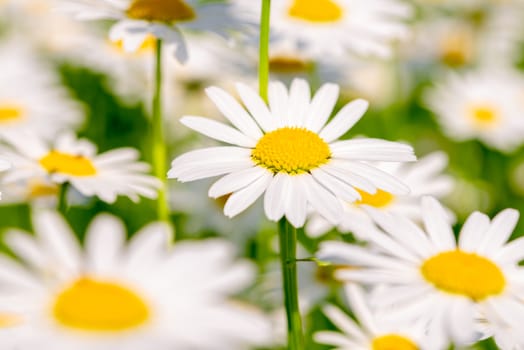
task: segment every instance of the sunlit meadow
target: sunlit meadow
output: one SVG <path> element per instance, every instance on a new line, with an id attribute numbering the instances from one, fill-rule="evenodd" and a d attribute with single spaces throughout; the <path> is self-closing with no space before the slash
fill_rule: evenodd
<path id="1" fill-rule="evenodd" d="M 524 209 L 524 1 L 515 0 L 0 0 L 0 350 L 285 350 L 371 350 L 524 349 L 524 221 L 518 216 Z"/>

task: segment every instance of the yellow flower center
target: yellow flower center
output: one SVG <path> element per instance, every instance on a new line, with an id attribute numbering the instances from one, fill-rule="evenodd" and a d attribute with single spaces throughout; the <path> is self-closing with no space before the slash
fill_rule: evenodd
<path id="1" fill-rule="evenodd" d="M 469 31 L 461 30 L 463 31 L 458 31 L 445 37 L 441 43 L 441 60 L 446 64 L 453 67 L 461 66 L 467 63 L 471 60 L 473 53 L 473 42 L 472 35 Z"/>
<path id="2" fill-rule="evenodd" d="M 53 150 L 39 160 L 40 165 L 46 169 L 50 173 L 59 173 L 77 176 L 91 176 L 97 173 L 96 169 L 90 159 L 80 155 L 73 155 Z"/>
<path id="3" fill-rule="evenodd" d="M 476 301 L 482 300 L 488 297 L 502 293 L 506 285 L 505 278 L 501 270 L 491 261 L 481 256 L 472 253 L 468 253 L 457 250 L 439 253 L 425 261 L 421 267 L 422 274 L 426 280 L 433 284 L 436 288 L 449 293 L 464 295 Z"/>
<path id="4" fill-rule="evenodd" d="M 4 313 L 0 312 L 0 329 L 5 328 L 7 328 L 15 326 L 21 324 L 23 321 L 21 317 L 15 314 L 11 313 Z"/>
<path id="5" fill-rule="evenodd" d="M 294 0 L 292 5 L 289 9 L 288 13 L 291 17 L 310 22 L 321 23 L 325 23 L 336 22 L 343 18 L 344 12 L 343 8 L 337 4 L 335 0 Z"/>
<path id="6" fill-rule="evenodd" d="M 266 134 L 261 138 L 252 152 L 251 157 L 256 164 L 276 173 L 282 172 L 293 175 L 305 173 L 326 163 L 329 159 L 331 155 L 329 145 L 315 133 L 304 128 L 292 127 L 285 127 L 273 131 Z"/>
<path id="7" fill-rule="evenodd" d="M 287 56 L 275 56 L 270 59 L 269 64 L 271 72 L 284 74 L 297 73 L 304 73 L 310 71 L 312 66 L 310 62 L 305 61 L 299 58 Z"/>
<path id="8" fill-rule="evenodd" d="M 480 105 L 474 106 L 470 109 L 470 116 L 473 122 L 477 127 L 482 128 L 488 128 L 494 126 L 499 120 L 499 114 L 497 110 L 491 106 L 487 105 Z"/>
<path id="9" fill-rule="evenodd" d="M 0 104 L 0 123 L 5 123 L 17 120 L 22 118 L 24 114 L 24 110 L 22 107 L 15 104 L 8 103 L 6 104 Z"/>
<path id="10" fill-rule="evenodd" d="M 315 280 L 322 284 L 330 286 L 337 286 L 342 284 L 343 282 L 336 277 L 336 271 L 356 269 L 355 267 L 348 265 L 344 265 L 330 264 L 328 265 L 321 265 L 317 266 L 315 273 Z"/>
<path id="11" fill-rule="evenodd" d="M 389 334 L 387 335 L 381 336 L 374 339 L 372 343 L 372 349 L 375 350 L 417 350 L 418 346 L 409 339 L 399 335 L 393 334 Z"/>
<path id="12" fill-rule="evenodd" d="M 140 20 L 163 22 L 188 21 L 195 19 L 196 15 L 192 7 L 187 4 L 182 0 L 134 0 L 129 8 L 127 9 L 126 13 L 129 18 Z"/>
<path id="13" fill-rule="evenodd" d="M 54 318 L 62 325 L 70 328 L 87 331 L 110 332 L 123 331 L 141 326 L 150 318 L 150 311 L 147 305 L 141 297 L 131 290 L 121 285 L 109 282 L 99 281 L 89 278 L 81 278 L 57 295 L 52 311 Z"/>
<path id="14" fill-rule="evenodd" d="M 386 207 L 394 200 L 394 196 L 388 192 L 383 191 L 378 189 L 375 194 L 370 194 L 364 191 L 357 189 L 357 190 L 361 196 L 360 200 L 354 202 L 355 204 L 360 205 L 367 205 L 379 208 Z"/>
<path id="15" fill-rule="evenodd" d="M 149 34 L 148 34 L 146 38 L 137 50 L 132 53 L 135 54 L 146 54 L 154 52 L 154 51 L 156 47 L 156 39 L 153 35 Z M 111 41 L 109 43 L 113 49 L 114 48 L 118 53 L 127 55 L 130 52 L 126 52 L 123 47 L 123 39 L 119 39 L 121 40 Z"/>
<path id="16" fill-rule="evenodd" d="M 47 184 L 39 182 L 29 183 L 29 198 L 36 198 L 41 197 L 54 196 L 58 194 L 59 193 L 59 189 L 57 185 L 51 184 Z"/>

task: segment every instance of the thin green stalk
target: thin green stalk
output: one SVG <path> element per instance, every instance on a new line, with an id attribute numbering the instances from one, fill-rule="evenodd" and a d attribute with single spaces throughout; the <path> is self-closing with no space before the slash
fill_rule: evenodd
<path id="1" fill-rule="evenodd" d="M 64 183 L 60 185 L 60 189 L 59 190 L 57 208 L 60 213 L 64 214 L 68 211 L 69 206 L 67 202 L 67 193 L 69 189 L 70 185 L 69 182 L 64 182 Z"/>
<path id="2" fill-rule="evenodd" d="M 152 113 L 152 157 L 153 171 L 154 175 L 160 179 L 162 183 L 161 187 L 158 192 L 157 206 L 158 220 L 170 223 L 168 201 L 167 203 L 166 187 L 167 165 L 166 167 L 167 157 L 166 145 L 163 127 L 162 106 L 161 88 L 162 86 L 162 40 L 157 38 L 156 45 L 155 74 L 155 80 L 153 100 Z"/>
<path id="3" fill-rule="evenodd" d="M 259 57 L 259 92 L 261 97 L 267 102 L 268 96 L 269 70 L 269 48 L 270 26 L 270 14 L 271 0 L 262 0 L 262 9 L 261 13 L 260 34 Z"/>
<path id="4" fill-rule="evenodd" d="M 297 243 L 296 229 L 284 218 L 279 221 L 280 253 L 281 259 L 284 293 L 285 306 L 287 317 L 288 339 L 288 350 L 304 350 L 304 339 L 302 327 L 302 322 L 299 308 L 297 268 L 296 259 L 296 241 Z"/>

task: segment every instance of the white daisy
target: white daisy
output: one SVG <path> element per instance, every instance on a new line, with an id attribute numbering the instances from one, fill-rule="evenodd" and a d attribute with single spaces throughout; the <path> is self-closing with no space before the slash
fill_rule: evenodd
<path id="1" fill-rule="evenodd" d="M 444 131 L 450 137 L 460 141 L 477 138 L 487 145 L 503 151 L 511 151 L 524 142 L 523 134 L 524 130 L 524 118 L 522 118 L 522 97 L 524 93 L 524 80 L 519 74 L 495 69 L 486 69 L 481 71 L 470 72 L 462 76 L 450 75 L 441 83 L 428 92 L 425 99 L 428 106 L 435 114 Z"/>
<path id="2" fill-rule="evenodd" d="M 8 141 L 12 146 L 14 150 L 5 150 L 6 157 L 12 162 L 13 168 L 3 178 L 4 183 L 11 183 L 23 180 L 30 181 L 44 177 L 57 184 L 70 183 L 77 191 L 86 196 L 96 196 L 107 203 L 113 203 L 119 195 L 124 195 L 137 202 L 140 196 L 151 198 L 156 198 L 159 179 L 146 174 L 149 170 L 149 164 L 138 162 L 139 154 L 134 148 L 119 148 L 98 155 L 95 145 L 84 139 L 78 139 L 72 134 L 61 134 L 51 146 L 30 134 L 12 134 L 8 137 Z"/>
<path id="3" fill-rule="evenodd" d="M 360 190 L 361 200 L 351 203 L 345 203 L 343 216 L 337 228 L 341 232 L 352 232 L 360 239 L 365 240 L 369 233 L 368 227 L 373 221 L 364 208 L 370 207 L 387 212 L 397 214 L 418 222 L 422 219 L 420 204 L 420 197 L 424 195 L 430 195 L 436 198 L 442 198 L 452 191 L 454 184 L 453 180 L 450 176 L 442 174 L 448 163 L 448 156 L 442 152 L 435 152 L 420 159 L 416 163 L 404 164 L 376 164 L 378 168 L 403 181 L 411 190 L 409 194 L 396 196 L 381 190 L 372 195 Z M 318 215 L 313 215 L 306 226 L 306 232 L 312 237 L 318 237 L 332 229 L 333 225 Z M 449 212 L 450 222 L 454 219 L 453 214 Z"/>
<path id="4" fill-rule="evenodd" d="M 79 19 L 89 20 L 100 19 L 118 20 L 111 29 L 110 36 L 112 40 L 122 40 L 125 50 L 133 51 L 140 47 L 143 41 L 150 35 L 163 40 L 168 44 L 174 46 L 176 58 L 182 62 L 186 60 L 188 55 L 185 42 L 180 30 L 213 32 L 223 37 L 228 37 L 232 30 L 244 31 L 252 26 L 257 20 L 253 5 L 241 0 L 236 0 L 225 3 L 206 3 L 195 0 L 61 0 L 62 4 L 59 8 L 72 14 Z"/>
<path id="5" fill-rule="evenodd" d="M 83 112 L 79 105 L 72 101 L 66 90 L 62 87 L 58 76 L 29 50 L 18 42 L 10 42 L 0 47 L 0 91 L 0 139 L 13 132 L 23 131 L 30 131 L 47 138 L 51 138 L 58 132 L 78 125 L 83 120 Z"/>
<path id="6" fill-rule="evenodd" d="M 339 200 L 354 201 L 361 198 L 355 187 L 361 188 L 373 193 L 380 189 L 396 194 L 404 194 L 408 191 L 407 187 L 391 176 L 364 162 L 374 160 L 399 162 L 416 160 L 412 148 L 408 145 L 376 139 L 337 140 L 359 120 L 369 105 L 365 100 L 356 100 L 348 104 L 326 125 L 338 97 L 338 85 L 324 84 L 312 99 L 307 81 L 298 79 L 293 81 L 289 93 L 283 84 L 278 82 L 271 83 L 269 89 L 269 108 L 257 93 L 243 84 L 237 84 L 237 90 L 246 109 L 231 96 L 222 90 L 214 87 L 207 89 L 207 94 L 235 128 L 203 117 L 186 116 L 180 120 L 183 124 L 207 136 L 233 146 L 214 147 L 193 151 L 180 156 L 173 161 L 168 177 L 184 182 L 227 174 L 212 185 L 208 195 L 215 197 L 231 194 L 224 207 L 225 216 L 232 217 L 243 211 L 264 193 L 264 206 L 267 217 L 275 222 L 284 216 L 296 227 L 304 226 L 308 204 L 331 222 L 338 223 L 343 207 Z"/>
<path id="7" fill-rule="evenodd" d="M 315 333 L 314 338 L 316 342 L 335 346 L 339 350 L 405 350 L 430 349 L 427 338 L 424 333 L 424 324 L 410 324 L 399 322 L 395 320 L 383 320 L 370 306 L 364 291 L 356 285 L 352 284 L 347 284 L 344 289 L 349 305 L 359 323 L 359 325 L 340 309 L 333 305 L 327 305 L 323 307 L 323 311 L 331 322 L 339 328 L 341 332 L 331 331 L 322 331 Z"/>
<path id="8" fill-rule="evenodd" d="M 375 247 L 375 251 L 339 242 L 327 242 L 322 244 L 319 255 L 321 259 L 341 261 L 363 267 L 359 269 L 339 271 L 338 278 L 374 285 L 387 284 L 386 288 L 376 292 L 373 299 L 377 306 L 387 308 L 386 317 L 410 320 L 428 321 L 428 331 L 434 344 L 446 345 L 449 340 L 461 345 L 476 340 L 479 335 L 474 323 L 482 314 L 490 322 L 502 320 L 511 326 L 520 325 L 524 320 L 524 304 L 522 297 L 524 290 L 524 270 L 517 264 L 524 259 L 523 239 L 507 242 L 518 220 L 518 211 L 511 209 L 503 210 L 492 220 L 478 211 L 469 216 L 461 230 L 457 243 L 443 207 L 432 197 L 423 197 L 422 204 L 425 231 L 404 217 L 372 210 L 374 218 L 383 231 L 377 229 L 368 239 Z"/>
<path id="9" fill-rule="evenodd" d="M 332 56 L 342 56 L 348 49 L 357 54 L 389 57 L 392 53 L 391 45 L 394 40 L 406 38 L 409 32 L 408 28 L 404 21 L 411 17 L 412 11 L 411 7 L 405 2 L 397 0 L 370 0 L 366 1 L 354 0 L 276 0 L 272 2 L 271 17 L 271 25 L 275 36 L 292 40 L 306 51 L 310 52 L 320 59 Z"/>
<path id="10" fill-rule="evenodd" d="M 173 249 L 168 249 L 169 229 L 165 224 L 156 223 L 145 227 L 126 244 L 126 233 L 122 222 L 114 217 L 102 214 L 96 217 L 87 229 L 85 247 L 81 247 L 74 234 L 61 217 L 53 212 L 42 211 L 35 216 L 36 237 L 19 231 L 9 232 L 6 237 L 7 244 L 23 261 L 23 265 L 4 256 L 0 261 L 0 307 L 14 298 L 22 302 L 6 310 L 21 322 L 21 335 L 16 349 L 34 349 L 37 344 L 39 349 L 67 350 L 74 349 L 122 349 L 126 350 L 165 349 L 200 349 L 219 350 L 244 349 L 267 343 L 270 326 L 261 312 L 229 299 L 252 282 L 255 270 L 249 262 L 234 262 L 235 253 L 230 244 L 216 240 L 178 243 Z"/>

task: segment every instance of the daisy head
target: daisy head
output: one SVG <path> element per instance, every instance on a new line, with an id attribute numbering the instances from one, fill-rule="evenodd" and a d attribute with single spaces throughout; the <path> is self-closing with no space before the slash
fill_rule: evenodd
<path id="1" fill-rule="evenodd" d="M 391 43 L 398 39 L 405 38 L 409 31 L 404 21 L 410 17 L 412 11 L 408 4 L 397 0 L 372 0 L 368 1 L 348 0 L 277 0 L 272 3 L 271 18 L 271 24 L 277 39 L 281 37 L 285 40 L 291 40 L 308 52 L 319 58 L 342 55 L 349 50 L 356 54 L 386 57 L 392 55 Z"/>
<path id="2" fill-rule="evenodd" d="M 435 152 L 421 158 L 415 163 L 380 163 L 375 165 L 380 169 L 403 181 L 410 189 L 410 193 L 403 195 L 395 195 L 383 190 L 378 190 L 374 195 L 359 189 L 361 199 L 351 203 L 345 203 L 343 216 L 337 228 L 341 233 L 351 232 L 360 239 L 365 240 L 369 231 L 369 225 L 372 225 L 372 219 L 365 209 L 372 208 L 386 212 L 401 215 L 418 223 L 423 219 L 420 204 L 420 196 L 430 195 L 436 198 L 443 198 L 453 190 L 454 182 L 451 177 L 442 173 L 448 165 L 448 156 L 442 152 Z M 317 214 L 312 216 L 306 226 L 306 232 L 312 237 L 317 237 L 331 230 L 334 226 Z M 454 214 L 449 210 L 449 219 L 451 223 L 454 219 Z"/>
<path id="3" fill-rule="evenodd" d="M 309 86 L 305 80 L 293 80 L 289 92 L 282 83 L 276 82 L 269 84 L 269 107 L 255 91 L 242 84 L 237 84 L 237 91 L 245 107 L 224 91 L 214 87 L 207 89 L 207 94 L 234 127 L 210 119 L 189 115 L 181 119 L 183 124 L 205 135 L 231 145 L 208 148 L 194 151 L 181 155 L 173 161 L 168 177 L 184 182 L 222 175 L 226 175 L 213 184 L 208 192 L 212 198 L 231 194 L 224 207 L 225 215 L 231 217 L 243 211 L 264 194 L 264 207 L 267 217 L 275 222 L 284 216 L 296 227 L 304 226 L 308 206 L 312 207 L 331 222 L 337 223 L 342 213 L 341 199 L 351 202 L 362 198 L 356 188 L 367 189 L 371 194 L 380 189 L 396 194 L 406 193 L 408 189 L 394 177 L 365 162 L 372 160 L 399 162 L 416 160 L 412 148 L 408 145 L 376 139 L 362 139 L 338 141 L 361 117 L 369 105 L 365 100 L 356 100 L 346 105 L 327 123 L 338 97 L 339 87 L 333 84 L 324 84 L 312 99 Z"/>
<path id="4" fill-rule="evenodd" d="M 156 38 L 161 39 L 175 48 L 175 55 L 180 62 L 187 60 L 187 50 L 185 42 L 180 30 L 185 29 L 192 31 L 204 31 L 211 32 L 223 37 L 227 37 L 234 31 L 240 32 L 250 28 L 257 20 L 253 5 L 241 0 L 234 0 L 227 3 L 208 3 L 194 0 L 59 0 L 63 3 L 58 7 L 80 19 L 108 19 L 117 20 L 110 32 L 110 37 L 114 40 L 122 40 L 124 48 L 129 51 L 135 51 L 150 34 Z"/>
<path id="5" fill-rule="evenodd" d="M 38 348 L 58 350 L 75 349 L 89 350 L 118 348 L 140 350 L 151 349 L 203 349 L 218 350 L 235 349 L 242 350 L 266 342 L 269 326 L 259 312 L 238 302 L 233 302 L 230 296 L 239 292 L 252 282 L 255 268 L 249 263 L 235 260 L 235 253 L 230 244 L 219 240 L 179 243 L 171 250 L 168 244 L 170 233 L 166 225 L 158 223 L 148 225 L 126 242 L 126 233 L 122 222 L 112 216 L 103 214 L 96 217 L 87 229 L 84 248 L 80 246 L 75 235 L 61 217 L 53 212 L 39 211 L 34 218 L 35 236 L 19 231 L 9 231 L 5 237 L 7 244 L 18 256 L 23 264 L 6 257 L 0 258 L 0 280 L 2 284 L 0 295 L 0 308 L 14 300 L 18 301 L 14 307 L 4 308 L 13 322 L 17 319 L 20 335 L 16 348 L 29 349 L 39 344 Z"/>
<path id="6" fill-rule="evenodd" d="M 484 71 L 470 72 L 462 76 L 449 75 L 444 82 L 426 93 L 426 103 L 435 114 L 445 133 L 452 138 L 459 141 L 471 139 L 478 139 L 488 146 L 504 151 L 512 151 L 523 142 L 524 120 L 521 115 L 524 86 L 524 79 L 518 74 L 492 69 L 485 69 Z"/>
<path id="7" fill-rule="evenodd" d="M 434 343 L 445 345 L 447 341 L 463 344 L 474 341 L 477 334 L 475 323 L 481 314 L 489 320 L 503 320 L 511 325 L 521 324 L 524 319 L 523 283 L 523 269 L 517 265 L 524 257 L 522 248 L 523 239 L 507 242 L 518 220 L 518 211 L 506 208 L 491 220 L 484 214 L 475 212 L 467 219 L 458 236 L 458 243 L 447 219 L 445 209 L 432 197 L 423 197 L 422 204 L 424 230 L 403 217 L 374 210 L 372 214 L 380 229 L 376 229 L 368 238 L 375 248 L 374 252 L 365 248 L 337 242 L 324 242 L 319 255 L 321 259 L 340 260 L 364 267 L 360 270 L 341 271 L 338 277 L 373 285 L 384 284 L 388 286 L 375 294 L 374 302 L 387 308 L 389 316 L 426 321 Z"/>
<path id="8" fill-rule="evenodd" d="M 31 134 L 14 134 L 7 138 L 13 149 L 6 150 L 6 155 L 14 166 L 3 179 L 3 183 L 11 183 L 19 181 L 32 181 L 45 178 L 56 184 L 68 183 L 84 196 L 96 196 L 107 203 L 113 203 L 119 195 L 127 196 L 134 201 L 138 201 L 140 196 L 151 198 L 156 198 L 159 180 L 147 174 L 149 167 L 146 163 L 138 162 L 139 154 L 134 148 L 121 148 L 98 154 L 95 145 L 84 139 L 78 139 L 72 134 L 61 134 L 52 145 L 48 144 Z"/>
<path id="9" fill-rule="evenodd" d="M 316 342 L 333 346 L 341 350 L 409 350 L 428 349 L 427 338 L 424 333 L 424 328 L 422 324 L 411 324 L 396 320 L 384 320 L 369 304 L 368 298 L 364 292 L 358 285 L 348 284 L 344 288 L 346 297 L 358 324 L 339 308 L 333 305 L 327 305 L 322 308 L 327 318 L 341 331 L 318 331 L 314 336 Z"/>

